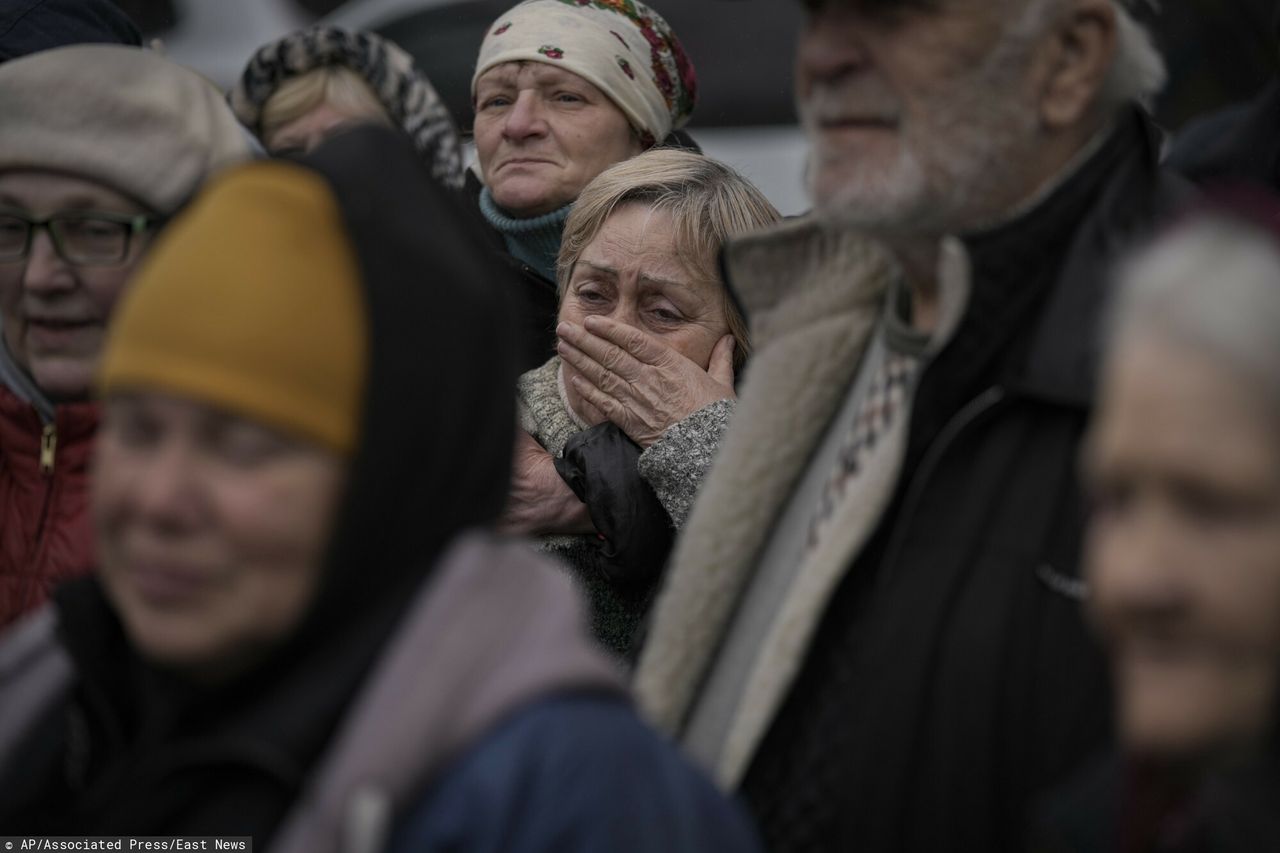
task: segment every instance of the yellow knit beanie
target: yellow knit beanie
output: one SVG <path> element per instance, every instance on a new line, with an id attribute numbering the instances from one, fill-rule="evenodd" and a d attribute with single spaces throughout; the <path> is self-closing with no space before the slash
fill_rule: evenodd
<path id="1" fill-rule="evenodd" d="M 352 454 L 357 444 L 369 356 L 368 325 L 357 259 L 333 194 L 322 177 L 298 165 L 265 161 L 236 168 L 211 185 L 165 233 L 148 256 L 117 309 L 107 341 L 100 376 L 100 392 L 156 390 L 210 403 L 344 454 Z"/>

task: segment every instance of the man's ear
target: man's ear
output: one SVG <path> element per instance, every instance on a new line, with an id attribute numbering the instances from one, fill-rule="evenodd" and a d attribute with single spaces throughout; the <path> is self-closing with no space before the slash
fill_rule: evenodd
<path id="1" fill-rule="evenodd" d="M 1118 49 L 1118 22 L 1112 0 L 1073 0 L 1053 26 L 1042 51 L 1040 66 L 1042 75 L 1039 90 L 1039 114 L 1042 125 L 1051 130 L 1061 130 L 1078 124 L 1090 114 L 1110 72 Z"/>

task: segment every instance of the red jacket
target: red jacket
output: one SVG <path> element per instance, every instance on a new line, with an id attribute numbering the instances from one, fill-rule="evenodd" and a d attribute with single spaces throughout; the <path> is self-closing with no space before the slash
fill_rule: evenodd
<path id="1" fill-rule="evenodd" d="M 55 423 L 45 427 L 35 409 L 0 384 L 0 629 L 45 601 L 54 584 L 89 571 L 93 565 L 92 532 L 88 514 L 87 472 L 93 437 L 100 417 L 97 403 L 79 403 L 57 406 Z"/>

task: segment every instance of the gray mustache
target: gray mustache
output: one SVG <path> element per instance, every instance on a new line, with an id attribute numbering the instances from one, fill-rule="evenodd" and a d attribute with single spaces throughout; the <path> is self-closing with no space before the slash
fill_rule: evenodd
<path id="1" fill-rule="evenodd" d="M 798 110 L 801 121 L 806 125 L 845 120 L 852 118 L 897 121 L 901 116 L 901 106 L 897 99 L 882 89 L 861 84 L 849 84 L 836 87 L 818 86 L 798 102 Z"/>

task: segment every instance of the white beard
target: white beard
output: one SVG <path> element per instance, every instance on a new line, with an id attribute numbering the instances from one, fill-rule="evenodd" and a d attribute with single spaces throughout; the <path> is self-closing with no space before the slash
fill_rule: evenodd
<path id="1" fill-rule="evenodd" d="M 1011 56 L 1012 47 L 997 48 L 984 64 L 935 91 L 915 116 L 905 116 L 898 129 L 897 155 L 891 163 L 856 163 L 848 150 L 824 153 L 821 132 L 816 119 L 826 101 L 848 100 L 848 93 L 818 91 L 800 107 L 802 120 L 813 144 L 808 176 L 809 190 L 819 216 L 835 225 L 853 227 L 892 236 L 939 235 L 970 231 L 1000 217 L 999 200 L 1008 199 L 1008 188 L 1024 183 L 1026 168 L 1037 141 L 1038 120 L 1033 106 L 1014 97 L 1026 66 Z"/>

